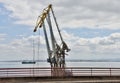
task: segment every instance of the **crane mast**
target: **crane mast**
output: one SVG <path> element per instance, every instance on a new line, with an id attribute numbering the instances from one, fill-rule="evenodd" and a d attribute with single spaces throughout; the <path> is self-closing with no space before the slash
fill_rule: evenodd
<path id="1" fill-rule="evenodd" d="M 48 54 L 48 57 L 47 62 L 49 62 L 51 66 L 51 75 L 54 76 L 65 76 L 65 56 L 66 52 L 70 51 L 70 50 L 67 45 L 63 39 L 58 25 L 53 9 L 51 4 L 49 5 L 48 6 L 48 7 L 44 9 L 41 15 L 39 16 L 38 17 L 35 28 L 34 27 L 34 32 L 36 32 L 38 28 L 39 28 L 43 27 L 44 34 L 45 36 L 45 40 Z M 55 38 L 52 25 L 50 14 L 50 12 L 52 13 L 54 21 L 58 31 L 60 38 L 61 42 L 61 46 L 60 44 L 59 46 Z M 45 22 L 46 20 L 49 28 L 51 39 L 51 46 L 52 46 L 50 49 L 50 42 L 49 44 L 48 34 L 46 30 Z"/>

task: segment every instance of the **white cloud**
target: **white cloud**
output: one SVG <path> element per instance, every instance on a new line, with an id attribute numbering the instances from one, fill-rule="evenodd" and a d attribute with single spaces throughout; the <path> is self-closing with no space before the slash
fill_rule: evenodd
<path id="1" fill-rule="evenodd" d="M 31 2 L 27 0 L 25 1 L 26 0 L 14 1 L 4 0 L 6 1 L 0 1 L 0 2 L 4 3 L 5 8 L 11 12 L 11 14 L 9 16 L 18 20 L 14 22 L 18 24 L 30 25 L 28 26 L 35 25 L 35 22 L 33 22 L 37 19 L 36 18 L 38 15 L 40 11 L 35 11 L 37 10 L 41 10 L 40 7 L 41 9 L 41 5 L 40 5 L 35 1 L 31 1 Z"/>
<path id="2" fill-rule="evenodd" d="M 66 42 L 69 42 L 69 45 L 71 49 L 70 56 L 69 58 L 73 58 L 72 59 L 77 57 L 78 59 L 78 57 L 81 58 L 83 57 L 84 59 L 91 58 L 91 57 L 94 58 L 104 56 L 108 58 L 115 56 L 119 56 L 120 54 L 120 50 L 119 52 L 120 48 L 120 33 L 114 33 L 110 35 L 105 37 L 101 37 L 89 38 L 82 38 L 78 37 L 70 36 L 69 41 Z M 68 38 L 64 38 L 67 40 L 68 40 Z M 92 57 L 93 56 L 95 57 Z"/>
<path id="3" fill-rule="evenodd" d="M 18 20 L 14 23 L 27 25 L 31 26 L 35 26 L 35 23 L 38 15 L 40 15 L 43 9 L 48 6 L 49 3 L 51 3 L 53 4 L 56 16 L 60 25 L 60 26 L 65 27 L 77 28 L 78 27 L 96 28 L 100 28 L 115 29 L 120 29 L 120 18 L 119 16 L 120 12 L 119 7 L 120 9 L 120 4 L 119 6 L 120 1 L 118 0 L 111 0 L 113 1 L 105 0 L 75 0 L 77 1 L 69 0 L 64 0 L 58 1 L 54 0 L 50 1 L 46 0 L 47 1 L 41 0 L 30 0 L 32 1 L 26 0 L 18 0 L 13 1 L 11 0 L 1 0 L 0 2 L 2 2 L 5 6 L 5 8 L 11 12 L 10 16 Z"/>
<path id="4" fill-rule="evenodd" d="M 8 43 L 0 44 L 0 50 L 1 48 L 0 54 L 1 58 L 0 60 L 21 60 L 28 59 L 28 60 L 32 59 L 34 54 L 33 53 L 33 48 L 35 51 L 36 60 L 38 55 L 37 52 L 38 54 L 38 45 L 40 45 L 39 49 L 40 48 L 43 48 L 39 51 L 40 53 L 40 55 L 42 59 L 45 59 L 45 54 L 47 57 L 46 50 L 47 49 L 43 49 L 45 48 L 45 44 L 44 39 L 40 36 L 40 37 L 41 41 L 38 41 L 38 38 L 39 36 L 28 36 L 30 37 L 25 37 L 18 39 L 14 39 Z M 40 42 L 39 44 L 37 43 Z M 33 42 L 34 40 L 34 43 Z M 33 46 L 34 45 L 34 48 Z"/>
<path id="5" fill-rule="evenodd" d="M 6 36 L 6 34 L 0 34 L 0 41 L 5 40 Z"/>
<path id="6" fill-rule="evenodd" d="M 93 59 L 102 57 L 106 58 L 104 57 L 110 58 L 115 56 L 119 57 L 120 53 L 120 33 L 114 33 L 108 36 L 104 37 L 87 38 L 83 38 L 77 37 L 72 34 L 68 34 L 67 32 L 63 31 L 62 34 L 65 41 L 68 45 L 72 52 L 68 53 L 70 55 L 65 57 L 71 59 L 87 59 L 91 58 Z M 14 39 L 10 42 L 6 44 L 0 44 L 0 50 L 1 48 L 0 54 L 1 58 L 0 60 L 12 60 L 29 59 L 27 60 L 32 59 L 33 55 L 33 38 L 35 43 L 36 56 L 37 56 L 38 48 L 38 36 L 29 36 L 27 37 L 23 37 L 19 39 Z M 40 59 L 46 59 L 48 55 L 47 56 L 47 51 L 44 38 L 41 35 L 40 37 Z"/>
<path id="7" fill-rule="evenodd" d="M 1 3 L 3 3 L 5 8 L 9 11 L 10 11 L 10 17 L 15 19 L 14 23 L 32 26 L 35 26 L 36 18 L 37 20 L 38 15 L 40 15 L 43 9 L 48 6 L 49 2 L 53 4 L 55 14 L 57 18 L 59 26 L 63 27 L 72 28 L 77 28 L 84 27 L 91 28 L 116 29 L 120 29 L 120 15 L 119 17 L 120 12 L 119 7 L 120 9 L 120 4 L 119 6 L 120 1 L 118 0 L 110 0 L 112 1 L 106 0 L 62 0 L 58 1 L 54 0 L 51 1 L 45 0 L 0 0 Z M 70 52 L 68 57 L 72 58 L 79 58 L 83 57 L 86 58 L 90 58 L 92 54 L 93 55 L 98 56 L 96 55 L 103 56 L 107 55 L 111 56 L 109 57 L 117 55 L 116 56 L 120 55 L 120 33 L 114 33 L 110 35 L 105 37 L 85 38 L 78 37 L 73 34 L 69 34 L 65 31 L 63 30 L 62 32 L 63 38 L 69 46 L 71 48 L 71 52 Z M 28 37 L 23 37 L 19 39 L 11 39 L 11 42 L 10 42 L 6 44 L 0 44 L 0 49 L 1 49 L 0 53 L 2 57 L 10 59 L 14 58 L 10 56 L 14 56 L 15 59 L 26 59 L 32 56 L 32 49 L 33 51 L 32 44 L 34 38 L 36 47 L 38 43 L 38 36 L 30 36 Z M 47 52 L 45 46 L 45 41 L 43 37 L 42 36 L 40 37 L 41 41 L 40 42 L 42 47 L 40 51 L 41 57 L 46 58 Z M 1 33 L 0 37 L 0 41 L 5 40 L 5 35 Z M 55 36 L 59 36 L 57 32 L 55 32 Z M 84 56 L 88 56 L 89 57 L 84 57 Z"/>

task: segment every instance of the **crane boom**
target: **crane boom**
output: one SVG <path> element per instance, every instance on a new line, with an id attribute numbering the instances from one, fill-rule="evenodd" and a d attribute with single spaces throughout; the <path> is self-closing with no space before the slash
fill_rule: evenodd
<path id="1" fill-rule="evenodd" d="M 35 27 L 34 32 L 36 32 L 38 27 L 41 28 L 45 19 L 47 16 L 49 12 L 52 7 L 51 3 L 47 8 L 44 9 L 42 15 L 37 17 L 39 18 L 38 19 Z"/>

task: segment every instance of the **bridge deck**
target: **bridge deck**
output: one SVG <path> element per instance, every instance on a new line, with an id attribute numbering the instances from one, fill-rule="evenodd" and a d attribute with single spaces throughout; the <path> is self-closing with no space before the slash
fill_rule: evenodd
<path id="1" fill-rule="evenodd" d="M 47 67 L 37 67 L 33 68 L 0 68 L 0 78 L 4 78 L 15 77 L 51 77 L 51 68 Z M 66 76 L 70 77 L 71 76 L 120 76 L 120 68 L 96 68 L 92 67 L 94 68 L 84 67 L 67 67 L 66 69 L 65 67 Z"/>
<path id="2" fill-rule="evenodd" d="M 55 82 L 62 83 L 120 83 L 120 77 L 118 76 L 79 76 L 75 77 L 66 77 L 62 78 L 58 77 L 60 78 L 54 77 L 16 77 L 4 78 L 0 78 L 0 83 L 57 83 Z"/>
<path id="3" fill-rule="evenodd" d="M 116 82 L 120 83 L 120 68 L 96 68 L 80 67 L 69 67 L 65 68 L 65 71 L 68 72 L 66 76 L 62 77 L 55 77 L 51 76 L 51 68 L 45 67 L 39 67 L 41 68 L 36 67 L 34 68 L 0 68 L 0 83 L 29 83 L 44 83 L 45 82 L 49 83 L 47 82 L 54 83 L 56 81 L 60 81 L 65 83 L 65 82 L 69 83 L 73 83 L 77 82 L 82 83 L 105 83 L 114 82 L 112 83 Z"/>

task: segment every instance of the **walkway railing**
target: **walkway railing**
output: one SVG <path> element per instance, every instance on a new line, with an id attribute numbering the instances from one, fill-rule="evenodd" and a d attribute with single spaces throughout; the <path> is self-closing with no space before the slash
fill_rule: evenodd
<path id="1" fill-rule="evenodd" d="M 37 68 L 37 67 L 35 68 L 0 68 L 0 78 L 13 77 L 51 77 L 51 68 L 45 67 L 41 67 Z M 65 68 L 66 77 L 67 76 L 120 76 L 120 68 L 98 68 L 92 67 L 94 68 L 86 67 L 69 67 Z"/>

